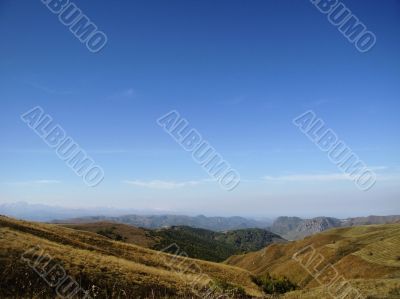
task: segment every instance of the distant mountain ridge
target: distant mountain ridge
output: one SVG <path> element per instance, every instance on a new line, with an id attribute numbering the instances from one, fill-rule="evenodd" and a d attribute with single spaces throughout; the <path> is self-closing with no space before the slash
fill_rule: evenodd
<path id="1" fill-rule="evenodd" d="M 341 219 L 329 217 L 317 217 L 309 219 L 304 219 L 297 217 L 279 217 L 275 220 L 270 228 L 270 231 L 280 235 L 287 240 L 297 240 L 332 228 L 349 227 L 362 225 L 381 224 L 388 224 L 400 221 L 400 215 L 391 215 L 389 216 L 372 216 Z"/>
<path id="2" fill-rule="evenodd" d="M 146 213 L 159 214 L 155 211 L 149 211 L 151 210 L 142 211 L 131 209 L 124 209 L 105 207 L 79 208 L 72 208 L 41 204 L 34 204 L 21 201 L 17 202 L 0 204 L 0 215 L 4 215 L 15 218 L 33 221 L 49 222 L 55 219 L 66 219 L 96 215 L 113 216 L 118 216 L 127 214 L 142 213 Z"/>

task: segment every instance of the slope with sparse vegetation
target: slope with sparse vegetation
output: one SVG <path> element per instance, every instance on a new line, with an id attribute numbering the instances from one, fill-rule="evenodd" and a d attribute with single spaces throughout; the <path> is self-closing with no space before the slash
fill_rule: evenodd
<path id="1" fill-rule="evenodd" d="M 116 298 L 120 297 L 135 298 L 191 298 L 197 295 L 194 290 L 214 288 L 215 293 L 222 290 L 214 286 L 220 282 L 228 286 L 227 291 L 237 294 L 235 298 L 245 298 L 249 296 L 260 296 L 261 292 L 258 286 L 253 282 L 251 274 L 247 271 L 231 266 L 169 255 L 123 242 L 115 241 L 94 233 L 75 230 L 57 225 L 45 224 L 20 221 L 0 216 L 0 298 L 55 298 L 55 290 L 44 282 L 21 258 L 25 252 L 39 245 L 43 251 L 55 260 L 86 290 L 91 292 L 92 297 L 103 298 Z M 34 260 L 38 257 L 33 252 L 27 252 L 24 257 Z M 190 286 L 196 280 L 195 289 Z"/>
<path id="2" fill-rule="evenodd" d="M 350 285 L 352 290 L 366 299 L 389 299 L 400 298 L 400 224 L 374 225 L 335 229 L 308 237 L 302 240 L 281 244 L 273 244 L 260 251 L 230 257 L 224 264 L 220 264 L 173 255 L 141 247 L 130 243 L 112 240 L 120 235 L 124 241 L 125 227 L 114 226 L 111 230 L 106 223 L 100 227 L 92 226 L 93 232 L 83 231 L 50 224 L 26 222 L 0 216 L 0 298 L 56 298 L 55 289 L 47 284 L 21 257 L 36 260 L 39 255 L 31 249 L 38 245 L 46 254 L 50 256 L 94 298 L 204 298 L 202 291 L 207 290 L 223 298 L 251 298 L 321 299 L 333 297 L 328 291 L 333 287 L 340 287 L 339 281 L 327 286 L 329 275 L 322 271 L 328 265 L 332 265 L 334 271 Z M 139 230 L 130 236 L 136 238 L 150 237 Z M 46 268 L 45 260 L 38 263 L 38 268 Z M 102 236 L 98 231 L 99 227 L 106 236 Z M 316 279 L 316 273 L 325 273 Z M 312 255 L 306 249 L 311 249 Z"/>
<path id="3" fill-rule="evenodd" d="M 238 266 L 250 271 L 257 276 L 270 275 L 287 278 L 302 289 L 286 294 L 286 298 L 330 298 L 325 287 L 318 282 L 316 269 L 322 271 L 327 265 L 332 265 L 333 269 L 329 269 L 338 273 L 337 277 L 342 276 L 358 291 L 366 298 L 400 298 L 400 224 L 387 224 L 383 225 L 371 225 L 334 229 L 308 237 L 302 240 L 283 244 L 273 244 L 263 250 L 242 255 L 233 256 L 225 262 L 230 265 Z M 333 278 L 330 282 L 334 282 Z"/>
<path id="4" fill-rule="evenodd" d="M 157 237 L 152 236 L 150 230 L 145 229 L 118 223 L 109 222 L 103 221 L 98 222 L 87 223 L 71 224 L 63 224 L 62 226 L 78 230 L 87 231 L 99 234 L 114 240 L 118 241 L 122 241 L 133 244 L 148 248 L 152 248 L 158 241 Z"/>

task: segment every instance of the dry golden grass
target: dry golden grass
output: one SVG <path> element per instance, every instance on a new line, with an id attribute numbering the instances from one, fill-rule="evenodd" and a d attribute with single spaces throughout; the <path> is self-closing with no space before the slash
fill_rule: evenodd
<path id="1" fill-rule="evenodd" d="M 400 283 L 399 279 L 351 279 L 347 281 L 360 293 L 362 299 L 396 299 L 400 298 Z M 327 288 L 323 286 L 319 286 L 311 289 L 306 289 L 288 293 L 281 297 L 283 299 L 333 299 L 334 297 L 330 296 Z M 350 297 L 350 295 L 345 299 L 356 299 L 356 297 Z"/>
<path id="2" fill-rule="evenodd" d="M 197 281 L 196 286 L 198 290 L 207 288 L 216 281 L 224 281 L 244 289 L 247 294 L 259 298 L 263 298 L 259 288 L 252 282 L 252 275 L 261 275 L 269 273 L 275 276 L 286 276 L 303 289 L 283 295 L 279 298 L 295 299 L 332 298 L 326 286 L 323 286 L 292 257 L 297 252 L 310 245 L 325 258 L 323 265 L 331 263 L 334 267 L 365 299 L 400 298 L 400 224 L 376 225 L 337 229 L 332 230 L 297 241 L 284 244 L 274 244 L 261 251 L 232 257 L 227 260 L 225 264 L 221 264 L 173 256 L 125 242 L 118 242 L 96 234 L 99 227 L 106 228 L 111 224 L 97 224 L 89 228 L 85 224 L 85 229 L 95 231 L 90 232 L 54 225 L 20 221 L 0 216 L 0 298 L 54 298 L 56 294 L 21 258 L 25 251 L 37 245 L 50 255 L 73 277 L 86 289 L 101 298 L 196 298 L 196 294 L 191 287 L 191 282 Z M 139 240 L 145 244 L 146 240 L 141 231 L 135 231 L 132 235 L 132 241 Z M 118 227 L 118 232 L 127 235 L 131 229 L 127 230 L 117 224 L 111 225 Z M 32 259 L 36 258 L 35 253 L 29 253 Z"/>
<path id="3" fill-rule="evenodd" d="M 400 224 L 389 224 L 385 225 L 372 225 L 330 230 L 301 240 L 284 244 L 274 244 L 260 251 L 232 257 L 227 260 L 227 264 L 241 267 L 257 275 L 269 273 L 276 276 L 286 276 L 304 289 L 288 294 L 284 298 L 332 298 L 314 277 L 316 272 L 313 275 L 292 258 L 295 253 L 310 245 L 316 250 L 316 254 L 321 254 L 325 260 L 317 267 L 322 270 L 324 266 L 331 264 L 345 279 L 357 285 L 365 298 L 400 298 L 400 289 L 397 293 L 400 282 Z"/>
<path id="4" fill-rule="evenodd" d="M 173 298 L 177 297 L 190 298 L 195 295 L 190 285 L 193 280 L 198 280 L 197 289 L 207 288 L 211 280 L 217 280 L 226 281 L 235 286 L 241 286 L 250 296 L 261 296 L 259 289 L 252 281 L 250 273 L 242 269 L 226 265 L 173 256 L 130 244 L 114 241 L 90 232 L 85 232 L 50 224 L 44 224 L 20 221 L 5 217 L 0 217 L 0 248 L 1 298 L 22 298 L 26 297 L 39 298 L 54 298 L 54 291 L 44 283 L 40 277 L 21 260 L 23 253 L 34 246 L 38 245 L 61 265 L 65 268 L 66 272 L 80 282 L 84 289 L 94 290 L 99 294 L 97 298 L 119 298 L 123 293 L 125 298 Z M 36 259 L 33 252 L 31 258 Z"/>

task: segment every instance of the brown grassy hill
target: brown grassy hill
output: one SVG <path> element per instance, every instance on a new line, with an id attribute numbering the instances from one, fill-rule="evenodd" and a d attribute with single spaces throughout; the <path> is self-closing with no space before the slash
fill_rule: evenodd
<path id="1" fill-rule="evenodd" d="M 196 290 L 205 290 L 211 287 L 218 292 L 222 290 L 228 290 L 235 293 L 235 298 L 244 298 L 244 293 L 257 297 L 261 295 L 259 288 L 254 284 L 248 271 L 227 265 L 219 264 L 186 258 L 158 252 L 131 244 L 115 241 L 94 233 L 80 231 L 55 225 L 20 221 L 6 217 L 0 216 L 0 298 L 56 298 L 54 288 L 45 283 L 43 279 L 29 266 L 27 261 L 35 261 L 39 255 L 48 255 L 54 264 L 59 265 L 85 289 L 90 291 L 91 297 L 102 298 L 195 298 Z M 43 269 L 44 273 L 48 271 L 49 266 L 44 259 L 36 263 L 35 269 Z M 41 253 L 32 249 L 36 246 L 40 246 Z M 48 279 L 55 279 L 53 274 Z"/>
<path id="2" fill-rule="evenodd" d="M 274 244 L 261 251 L 231 257 L 226 262 L 227 264 L 241 267 L 257 275 L 264 275 L 268 273 L 274 276 L 286 276 L 304 290 L 290 293 L 285 297 L 290 298 L 331 298 L 326 287 L 321 287 L 326 284 L 334 286 L 335 277 L 342 276 L 352 287 L 366 298 L 400 298 L 400 224 L 387 224 L 385 225 L 373 225 L 334 229 L 297 241 L 284 244 Z M 332 275 L 328 276 L 328 268 Z"/>
<path id="3" fill-rule="evenodd" d="M 102 221 L 100 222 L 87 223 L 71 224 L 62 224 L 62 226 L 78 230 L 87 231 L 99 234 L 112 239 L 138 245 L 142 247 L 148 248 L 152 248 L 157 242 L 157 238 L 151 235 L 149 230 L 128 225 L 112 222 Z"/>

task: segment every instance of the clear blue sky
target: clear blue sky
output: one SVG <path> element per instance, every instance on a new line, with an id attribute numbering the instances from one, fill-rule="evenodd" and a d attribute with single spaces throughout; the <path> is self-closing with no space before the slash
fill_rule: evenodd
<path id="1" fill-rule="evenodd" d="M 107 206 L 165 210 L 190 214 L 259 216 L 282 215 L 330 215 L 339 216 L 400 213 L 399 195 L 400 163 L 399 151 L 400 107 L 400 2 L 393 0 L 343 1 L 377 36 L 377 45 L 368 53 L 359 53 L 309 1 L 272 0 L 142 1 L 73 1 L 108 37 L 108 43 L 100 53 L 92 54 L 40 1 L 0 0 L 0 137 L 0 202 L 23 201 L 75 207 Z M 340 170 L 292 124 L 292 118 L 311 108 L 379 175 L 377 185 L 368 192 L 359 191 L 351 181 L 335 179 Z M 156 118 L 175 108 L 204 136 L 241 175 L 242 183 L 232 192 L 223 191 L 217 183 L 207 181 L 208 176 L 174 140 L 157 125 Z M 98 187 L 89 189 L 41 139 L 20 120 L 20 114 L 39 104 L 105 169 L 105 179 Z"/>

